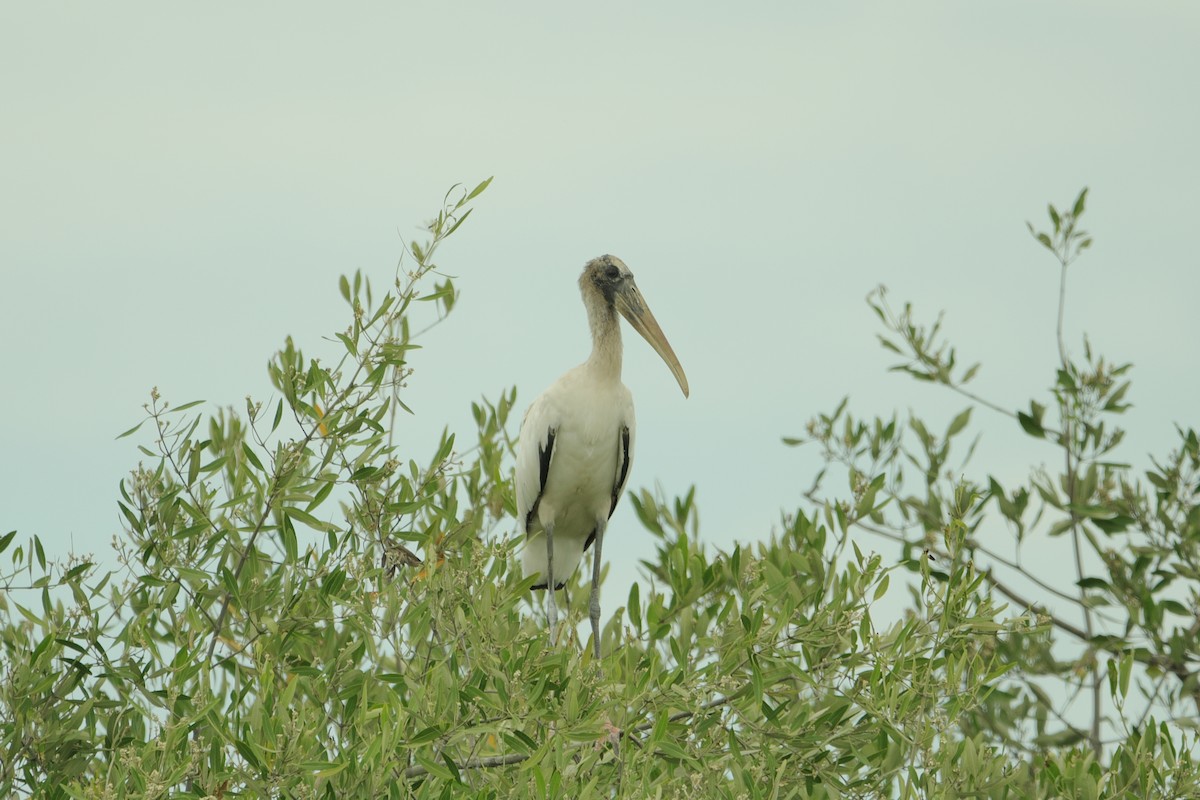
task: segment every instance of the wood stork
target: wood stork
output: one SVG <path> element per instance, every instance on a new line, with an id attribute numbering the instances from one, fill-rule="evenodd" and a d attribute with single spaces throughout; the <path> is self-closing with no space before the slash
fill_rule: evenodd
<path id="1" fill-rule="evenodd" d="M 550 587 L 547 604 L 551 641 L 555 640 L 557 617 L 555 593 L 574 572 L 585 551 L 595 542 L 589 610 L 595 656 L 599 659 L 599 580 L 605 525 L 615 509 L 629 475 L 635 443 L 635 418 L 631 393 L 621 382 L 622 348 L 618 312 L 652 345 L 673 373 L 685 397 L 690 393 L 684 371 L 640 292 L 628 267 L 618 258 L 607 254 L 588 262 L 578 280 L 594 343 L 587 361 L 564 374 L 533 402 L 524 416 L 517 449 L 516 488 L 519 523 L 527 538 L 522 562 L 525 576 L 541 575 L 535 590 Z"/>

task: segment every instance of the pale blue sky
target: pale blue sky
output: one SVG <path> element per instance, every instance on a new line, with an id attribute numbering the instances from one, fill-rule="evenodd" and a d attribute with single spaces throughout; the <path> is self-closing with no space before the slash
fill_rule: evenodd
<path id="1" fill-rule="evenodd" d="M 1195 253 L 1200 129 L 1200 9 L 1186 2 L 704 4 L 645 4 L 239 4 L 235 5 L 6 3 L 0 10 L 0 265 L 5 279 L 0 298 L 0 530 L 40 535 L 50 550 L 105 551 L 118 526 L 116 484 L 137 461 L 136 440 L 112 438 L 138 420 L 151 385 L 176 403 L 202 398 L 220 406 L 270 394 L 264 364 L 288 334 L 315 355 L 320 337 L 345 326 L 336 276 L 359 268 L 386 284 L 402 246 L 451 184 L 497 176 L 473 217 L 441 254 L 463 294 L 455 315 L 425 340 L 407 401 L 419 414 L 403 422 L 407 454 L 424 462 L 444 424 L 470 435 L 469 403 L 516 384 L 521 407 L 588 352 L 587 329 L 575 281 L 585 260 L 607 251 L 627 261 L 688 373 L 693 395 L 685 401 L 655 353 L 628 333 L 625 379 L 638 403 L 640 441 L 631 487 L 660 483 L 672 494 L 697 483 L 704 538 L 721 545 L 763 537 L 812 480 L 817 454 L 779 443 L 848 393 L 860 413 L 920 407 L 942 425 L 962 403 L 889 372 L 864 295 L 881 281 L 932 319 L 940 308 L 964 359 L 985 362 L 976 388 L 1002 405 L 1022 405 L 1052 380 L 1057 272 L 1023 227 L 1090 185 L 1088 224 L 1097 242 L 1072 279 L 1067 329 L 1073 347 L 1085 329 L 1101 352 L 1136 365 L 1127 460 L 1170 445 L 1174 423 L 1197 424 L 1200 274 Z M 986 433 L 975 466 L 1017 477 L 1053 453 L 1016 435 L 1012 424 L 977 413 Z M 648 557 L 653 548 L 626 503 L 610 526 L 609 557 Z M 614 585 L 608 607 L 625 597 Z"/>

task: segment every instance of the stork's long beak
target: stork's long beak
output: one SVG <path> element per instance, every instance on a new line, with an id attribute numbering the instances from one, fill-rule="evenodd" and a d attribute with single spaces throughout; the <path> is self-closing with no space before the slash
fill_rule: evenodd
<path id="1" fill-rule="evenodd" d="M 674 352 L 636 285 L 631 280 L 625 282 L 614 297 L 616 308 L 634 328 L 657 352 L 673 373 L 685 397 L 689 396 L 689 387 L 685 373 Z"/>

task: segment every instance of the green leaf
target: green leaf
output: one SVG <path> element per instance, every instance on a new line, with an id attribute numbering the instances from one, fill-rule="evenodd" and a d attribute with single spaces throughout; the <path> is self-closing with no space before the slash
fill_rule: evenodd
<path id="1" fill-rule="evenodd" d="M 210 474 L 219 470 L 228 462 L 228 456 L 220 456 L 207 464 L 201 465 L 199 472 L 206 474 Z"/>
<path id="2" fill-rule="evenodd" d="M 337 774 L 347 768 L 350 762 L 346 761 L 335 762 L 315 761 L 308 761 L 298 763 L 299 769 L 313 773 L 313 776 L 318 779 L 324 779 Z"/>
<path id="3" fill-rule="evenodd" d="M 346 573 L 339 568 L 332 571 L 322 580 L 320 590 L 322 595 L 328 596 L 332 595 L 336 596 L 345 585 Z"/>
<path id="4" fill-rule="evenodd" d="M 195 443 L 189 452 L 187 484 L 190 486 L 195 484 L 199 474 L 200 468 L 200 454 L 201 448 L 200 443 Z"/>
<path id="5" fill-rule="evenodd" d="M 532 753 L 538 751 L 538 743 L 532 739 L 529 738 L 529 735 L 522 730 L 512 729 L 512 735 L 515 739 L 520 740 L 528 752 Z M 520 750 L 519 746 L 516 750 Z"/>
<path id="6" fill-rule="evenodd" d="M 118 505 L 120 510 L 130 525 L 132 530 L 139 533 L 143 530 L 143 523 L 125 503 L 118 501 Z"/>
<path id="7" fill-rule="evenodd" d="M 461 215 L 444 235 L 444 236 L 448 236 L 454 233 L 466 220 L 470 215 L 474 209 L 469 209 Z"/>
<path id="8" fill-rule="evenodd" d="M 419 732 L 408 740 L 408 744 L 413 746 L 422 745 L 435 740 L 443 735 L 444 729 L 440 726 L 429 726 Z"/>
<path id="9" fill-rule="evenodd" d="M 1160 604 L 1162 608 L 1172 613 L 1182 616 L 1192 616 L 1190 609 L 1186 606 L 1178 601 L 1173 599 L 1168 598 L 1162 600 Z"/>
<path id="10" fill-rule="evenodd" d="M 1022 412 L 1018 411 L 1017 414 L 1018 421 L 1024 431 L 1028 434 L 1036 438 L 1045 438 L 1046 432 L 1039 422 L 1031 416 Z"/>
<path id="11" fill-rule="evenodd" d="M 1086 187 L 1082 189 L 1075 202 L 1072 211 L 1072 217 L 1079 218 L 1084 213 L 1086 197 L 1089 189 Z"/>
<path id="12" fill-rule="evenodd" d="M 1118 413 L 1122 412 L 1130 406 L 1127 404 L 1122 404 L 1121 402 L 1132 384 L 1127 381 L 1121 385 L 1108 397 L 1104 407 L 1104 411 L 1112 411 Z"/>
<path id="13" fill-rule="evenodd" d="M 452 774 L 455 782 L 462 784 L 462 779 L 458 767 L 445 750 L 440 753 L 442 758 Z"/>
<path id="14" fill-rule="evenodd" d="M 1106 534 L 1113 534 L 1122 532 L 1128 529 L 1135 521 L 1133 518 L 1125 515 L 1118 515 L 1108 518 L 1091 518 L 1090 522 Z"/>
<path id="15" fill-rule="evenodd" d="M 968 408 L 955 417 L 947 430 L 946 439 L 949 439 L 964 429 L 969 422 L 972 408 Z"/>
<path id="16" fill-rule="evenodd" d="M 1065 729 L 1057 732 L 1040 735 L 1035 737 L 1034 741 L 1038 746 L 1043 747 L 1065 748 L 1070 747 L 1082 741 L 1086 738 L 1085 732 L 1079 730 Z"/>
<path id="17" fill-rule="evenodd" d="M 451 434 L 445 438 L 433 460 L 433 464 L 440 464 L 448 458 L 453 449 L 455 438 L 455 434 Z"/>
<path id="18" fill-rule="evenodd" d="M 366 465 L 355 470 L 350 477 L 350 480 L 355 482 L 369 479 L 379 471 L 378 467 L 371 465 Z"/>
<path id="19" fill-rule="evenodd" d="M 656 743 L 656 747 L 657 755 L 669 759 L 685 762 L 690 760 L 688 754 L 678 744 L 671 740 L 666 738 Z"/>
<path id="20" fill-rule="evenodd" d="M 128 437 L 140 429 L 140 427 L 144 424 L 146 420 L 144 420 L 131 428 L 120 434 L 114 438 L 119 439 Z"/>
<path id="21" fill-rule="evenodd" d="M 1119 671 L 1119 690 L 1122 697 L 1127 696 L 1129 688 L 1131 674 L 1134 661 L 1134 657 L 1132 653 L 1127 653 L 1122 656 Z"/>
<path id="22" fill-rule="evenodd" d="M 469 201 L 475 198 L 488 188 L 495 176 L 491 176 L 481 182 L 464 198 Z"/>
<path id="23" fill-rule="evenodd" d="M 285 513 L 282 523 L 279 528 L 279 538 L 285 554 L 288 563 L 294 563 L 298 555 L 298 543 L 294 525 L 292 524 L 292 520 Z"/>
<path id="24" fill-rule="evenodd" d="M 343 344 L 351 356 L 358 357 L 358 350 L 354 341 L 344 333 L 337 333 L 336 336 Z"/>
<path id="25" fill-rule="evenodd" d="M 261 462 L 248 443 L 243 442 L 242 447 L 242 451 L 247 459 L 258 471 L 262 472 L 266 471 Z"/>
<path id="26" fill-rule="evenodd" d="M 94 564 L 90 562 L 84 562 L 73 567 L 64 574 L 63 579 L 65 581 L 70 581 L 76 577 L 86 572 L 92 568 Z M 4 548 L 0 547 L 0 551 Z"/>
<path id="27" fill-rule="evenodd" d="M 263 765 L 257 753 L 250 742 L 240 739 L 234 739 L 235 748 L 251 767 L 257 770 L 263 770 Z"/>
<path id="28" fill-rule="evenodd" d="M 640 634 L 642 627 L 640 592 L 639 585 L 636 581 L 631 585 L 627 607 L 627 614 L 632 625 Z M 0 550 L 4 549 L 0 546 Z"/>
<path id="29" fill-rule="evenodd" d="M 308 504 L 305 511 L 310 513 L 324 502 L 332 491 L 336 482 L 332 479 L 321 480 L 321 485 L 312 499 Z"/>
<path id="30" fill-rule="evenodd" d="M 291 519 L 298 521 L 313 529 L 324 532 L 330 530 L 336 530 L 336 527 L 330 523 L 320 521 L 308 513 L 294 506 L 285 506 L 284 511 L 285 515 Z"/>
<path id="31" fill-rule="evenodd" d="M 1073 524 L 1073 520 L 1070 518 L 1065 518 L 1054 524 L 1049 530 L 1047 534 L 1051 538 L 1059 536 L 1070 530 Z"/>
<path id="32" fill-rule="evenodd" d="M 1147 471 L 1146 475 L 1149 481 L 1157 488 L 1165 492 L 1171 491 L 1171 484 L 1161 475 L 1152 471 Z"/>

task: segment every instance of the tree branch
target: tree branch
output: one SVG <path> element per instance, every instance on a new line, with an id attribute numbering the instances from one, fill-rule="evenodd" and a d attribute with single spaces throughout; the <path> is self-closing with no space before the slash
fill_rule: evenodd
<path id="1" fill-rule="evenodd" d="M 484 769 L 513 765 L 529 759 L 530 753 L 511 753 L 504 755 L 473 758 L 457 766 L 459 770 Z M 677 712 L 668 717 L 668 722 L 675 722 L 695 716 L 730 703 L 740 692 L 711 699 L 703 704 L 698 709 Z M 653 728 L 657 721 L 639 724 L 623 735 L 639 746 L 643 744 L 636 737 L 640 734 Z M 402 774 L 406 780 L 414 780 L 430 774 L 428 768 L 420 765 L 415 765 L 405 769 Z"/>

